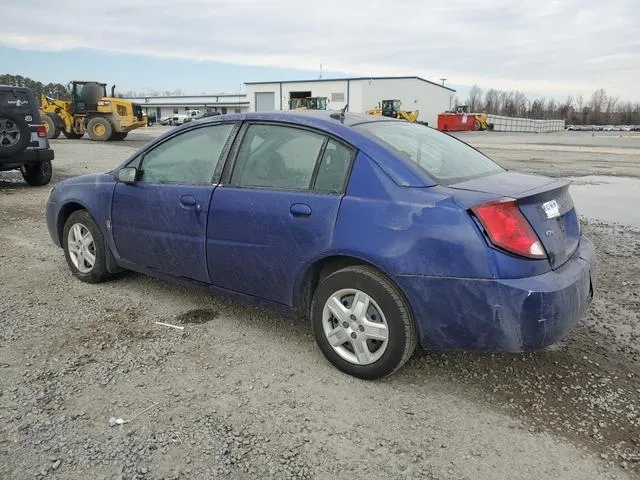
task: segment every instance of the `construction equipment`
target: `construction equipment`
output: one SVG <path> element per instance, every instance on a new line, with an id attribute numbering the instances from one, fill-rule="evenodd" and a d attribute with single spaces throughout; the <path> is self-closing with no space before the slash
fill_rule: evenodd
<path id="1" fill-rule="evenodd" d="M 307 97 L 305 98 L 291 98 L 289 101 L 289 110 L 327 110 L 328 97 Z"/>
<path id="2" fill-rule="evenodd" d="M 70 85 L 71 101 L 55 99 L 42 94 L 41 98 L 40 113 L 47 132 L 47 138 L 57 138 L 61 132 L 69 139 L 80 139 L 86 131 L 92 140 L 98 141 L 115 140 L 124 140 L 129 131 L 147 125 L 147 119 L 140 105 L 124 99 L 115 97 L 115 84 L 111 89 L 111 96 L 107 96 L 105 83 L 89 81 L 72 81 Z"/>
<path id="3" fill-rule="evenodd" d="M 401 110 L 401 101 L 397 99 L 393 99 L 391 100 L 382 100 L 377 107 L 372 108 L 367 111 L 368 114 L 393 118 L 402 119 L 414 123 L 426 123 L 424 122 L 418 122 L 419 110 L 413 111 Z"/>
<path id="4" fill-rule="evenodd" d="M 488 123 L 488 116 L 487 112 L 477 113 L 472 113 L 469 105 L 461 105 L 452 110 L 446 111 L 438 115 L 438 130 L 445 131 L 477 131 L 492 130 L 492 125 Z"/>

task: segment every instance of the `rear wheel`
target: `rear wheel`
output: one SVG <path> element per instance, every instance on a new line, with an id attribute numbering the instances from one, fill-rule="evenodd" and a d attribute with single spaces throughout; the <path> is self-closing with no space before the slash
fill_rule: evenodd
<path id="1" fill-rule="evenodd" d="M 95 141 L 104 141 L 108 140 L 112 136 L 113 128 L 109 120 L 103 117 L 92 117 L 89 121 L 87 125 L 87 131 L 91 139 Z"/>
<path id="2" fill-rule="evenodd" d="M 50 160 L 38 163 L 28 164 L 21 167 L 21 172 L 24 179 L 30 186 L 42 186 L 46 185 L 51 181 L 52 173 L 52 166 Z"/>
<path id="3" fill-rule="evenodd" d="M 57 139 L 60 133 L 60 129 L 56 123 L 54 118 L 48 114 L 44 114 L 42 118 L 43 123 L 45 127 L 46 133 L 48 139 Z"/>
<path id="4" fill-rule="evenodd" d="M 324 278 L 320 283 L 314 295 L 311 310 L 312 326 L 317 343 L 325 356 L 335 367 L 344 372 L 363 379 L 377 379 L 391 374 L 401 367 L 410 357 L 415 349 L 417 341 L 417 332 L 414 319 L 404 298 L 395 285 L 386 277 L 378 271 L 368 266 L 352 266 L 337 271 Z"/>
<path id="5" fill-rule="evenodd" d="M 63 135 L 68 139 L 79 139 L 83 137 L 84 133 L 79 133 L 63 131 Z"/>
<path id="6" fill-rule="evenodd" d="M 106 255 L 104 239 L 100 230 L 91 215 L 85 210 L 79 210 L 72 213 L 65 223 L 62 240 L 66 260 L 74 276 L 86 283 L 98 283 L 109 277 L 106 267 Z"/>

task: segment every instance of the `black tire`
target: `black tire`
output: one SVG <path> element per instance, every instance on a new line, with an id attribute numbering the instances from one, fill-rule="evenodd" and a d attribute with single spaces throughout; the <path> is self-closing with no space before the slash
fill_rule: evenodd
<path id="1" fill-rule="evenodd" d="M 314 294 L 311 309 L 311 321 L 316 342 L 327 359 L 339 370 L 356 377 L 369 380 L 381 378 L 390 375 L 404 365 L 414 352 L 417 342 L 417 328 L 409 307 L 402 293 L 387 277 L 374 268 L 366 266 L 351 266 L 332 273 L 321 280 Z M 388 337 L 386 348 L 380 357 L 372 363 L 362 365 L 346 360 L 332 347 L 327 338 L 324 329 L 323 311 L 327 300 L 337 292 L 344 289 L 354 289 L 366 293 L 378 305 L 387 323 Z M 339 348 L 347 348 L 350 340 Z M 349 335 L 358 335 L 355 331 Z"/>
<path id="2" fill-rule="evenodd" d="M 45 161 L 43 162 L 35 163 L 23 165 L 20 170 L 25 181 L 32 186 L 43 186 L 50 183 L 52 176 L 52 168 L 51 161 Z"/>
<path id="3" fill-rule="evenodd" d="M 93 117 L 88 121 L 87 128 L 87 132 L 90 138 L 95 141 L 107 141 L 111 136 L 113 132 L 113 128 L 109 120 L 103 117 Z"/>
<path id="4" fill-rule="evenodd" d="M 0 114 L 0 158 L 12 156 L 21 152 L 26 149 L 30 141 L 30 129 L 24 118 L 24 114 L 19 114 L 15 112 L 5 111 Z"/>
<path id="5" fill-rule="evenodd" d="M 68 139 L 79 139 L 83 137 L 84 133 L 77 133 L 73 132 L 63 131 L 63 135 Z"/>
<path id="6" fill-rule="evenodd" d="M 63 231 L 62 243 L 64 250 L 66 260 L 73 274 L 80 280 L 87 283 L 98 283 L 105 280 L 110 276 L 107 270 L 106 253 L 106 245 L 102 233 L 94 220 L 86 210 L 79 210 L 72 213 L 65 223 Z M 89 271 L 85 272 L 81 271 L 74 263 L 71 257 L 68 244 L 69 236 L 69 231 L 78 223 L 92 234 L 94 248 L 90 251 L 95 257 L 95 261 L 93 266 Z"/>
<path id="7" fill-rule="evenodd" d="M 55 120 L 52 116 L 48 114 L 43 114 L 42 120 L 45 125 L 47 137 L 49 139 L 57 139 L 60 133 L 60 127 L 56 124 Z"/>
<path id="8" fill-rule="evenodd" d="M 127 137 L 128 133 L 129 132 L 113 132 L 110 138 L 110 140 L 117 141 L 121 141 L 125 139 Z"/>

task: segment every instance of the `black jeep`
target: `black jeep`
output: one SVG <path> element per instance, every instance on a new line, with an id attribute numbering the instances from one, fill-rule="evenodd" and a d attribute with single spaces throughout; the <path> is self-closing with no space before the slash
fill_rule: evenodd
<path id="1" fill-rule="evenodd" d="M 18 169 L 27 183 L 34 186 L 43 186 L 50 182 L 52 174 L 51 162 L 54 157 L 54 151 L 50 148 L 46 135 L 46 131 L 40 116 L 37 103 L 32 90 L 28 88 L 0 85 L 0 171 Z"/>

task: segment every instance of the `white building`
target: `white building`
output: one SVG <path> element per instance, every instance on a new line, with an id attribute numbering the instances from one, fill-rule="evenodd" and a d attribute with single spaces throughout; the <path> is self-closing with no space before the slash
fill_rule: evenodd
<path id="1" fill-rule="evenodd" d="M 438 114 L 452 107 L 455 90 L 416 76 L 405 76 L 401 77 L 367 77 L 268 82 L 246 82 L 246 97 L 249 111 L 289 110 L 290 99 L 312 97 L 327 97 L 327 108 L 331 110 L 340 110 L 348 103 L 348 111 L 363 113 L 376 106 L 383 100 L 397 99 L 401 101 L 401 109 L 413 111 L 419 110 L 419 120 L 426 121 L 432 126 L 436 127 Z"/>
<path id="2" fill-rule="evenodd" d="M 249 107 L 249 103 L 245 94 L 215 94 L 211 95 L 171 96 L 159 96 L 129 97 L 128 99 L 136 103 L 140 104 L 147 115 L 155 116 L 157 120 L 179 114 L 194 110 L 201 110 L 203 113 L 209 111 L 217 111 L 223 113 L 242 113 L 248 111 Z"/>

